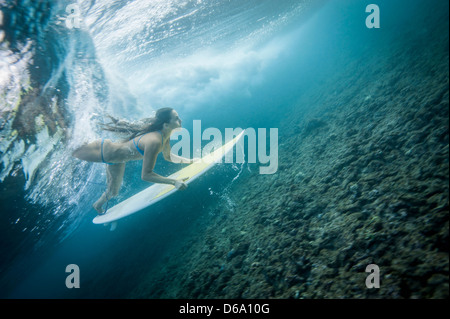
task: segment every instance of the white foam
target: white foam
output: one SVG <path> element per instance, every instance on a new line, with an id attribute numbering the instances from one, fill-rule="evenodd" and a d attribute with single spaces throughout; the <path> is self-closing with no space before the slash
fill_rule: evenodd
<path id="1" fill-rule="evenodd" d="M 21 161 L 26 181 L 25 189 L 29 188 L 33 180 L 35 173 L 39 166 L 53 149 L 55 144 L 59 142 L 62 136 L 61 130 L 59 130 L 52 136 L 49 135 L 48 128 L 44 127 L 40 132 L 36 134 L 36 143 L 30 146 L 22 157 Z"/>
<path id="2" fill-rule="evenodd" d="M 23 154 L 25 150 L 25 143 L 21 140 L 17 141 L 15 141 L 13 146 L 7 153 L 3 154 L 2 159 L 3 168 L 1 172 L 0 173 L 0 182 L 3 182 L 5 178 L 9 175 L 14 166 L 15 162 L 19 161 Z"/>

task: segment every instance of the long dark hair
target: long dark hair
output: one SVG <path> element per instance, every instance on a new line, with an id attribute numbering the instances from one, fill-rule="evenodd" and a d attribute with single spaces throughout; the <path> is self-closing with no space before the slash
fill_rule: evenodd
<path id="1" fill-rule="evenodd" d="M 170 122 L 173 109 L 169 107 L 157 109 L 155 116 L 151 118 L 147 118 L 136 122 L 131 122 L 108 115 L 108 118 L 112 121 L 109 123 L 99 125 L 103 130 L 117 133 L 122 134 L 127 136 L 126 140 L 130 140 L 136 137 L 146 133 L 164 129 L 162 124 Z"/>

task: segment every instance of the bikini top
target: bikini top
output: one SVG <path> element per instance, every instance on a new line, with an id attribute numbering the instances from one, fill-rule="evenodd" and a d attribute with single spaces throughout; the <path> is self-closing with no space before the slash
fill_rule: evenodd
<path id="1" fill-rule="evenodd" d="M 138 138 L 137 142 L 136 142 L 134 137 L 133 139 L 133 143 L 140 154 L 144 155 L 144 151 L 138 147 L 139 143 L 140 140 L 143 136 L 148 134 L 152 132 L 147 133 L 142 135 Z M 161 134 L 162 144 L 163 142 L 163 135 L 161 131 L 159 130 L 155 131 L 158 132 Z"/>

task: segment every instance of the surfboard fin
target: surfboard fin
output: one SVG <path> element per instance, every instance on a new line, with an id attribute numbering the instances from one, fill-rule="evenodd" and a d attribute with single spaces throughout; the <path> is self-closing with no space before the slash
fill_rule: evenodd
<path id="1" fill-rule="evenodd" d="M 111 221 L 110 231 L 114 231 L 117 227 L 117 223 L 118 225 L 117 221 L 113 221 L 112 223 Z"/>
<path id="2" fill-rule="evenodd" d="M 108 230 L 113 231 L 117 228 L 117 221 L 112 221 L 114 222 L 105 223 L 102 225 L 106 227 L 108 226 L 111 228 Z"/>

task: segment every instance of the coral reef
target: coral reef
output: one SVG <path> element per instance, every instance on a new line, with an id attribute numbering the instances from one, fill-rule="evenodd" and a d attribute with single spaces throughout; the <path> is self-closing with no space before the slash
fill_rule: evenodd
<path id="1" fill-rule="evenodd" d="M 354 61 L 327 83 L 303 95 L 284 122 L 280 123 L 279 171 L 273 175 L 247 174 L 228 193 L 235 205 L 231 208 L 223 203 L 209 209 L 214 212 L 213 217 L 196 223 L 192 228 L 192 234 L 171 251 L 163 261 L 150 271 L 142 283 L 129 297 L 150 298 L 449 298 L 449 169 L 448 123 L 449 115 L 448 40 L 438 38 L 442 33 L 436 32 L 433 42 L 440 44 L 412 51 L 404 49 L 401 43 L 364 61 L 370 68 L 361 68 L 359 61 Z M 367 289 L 365 267 L 370 264 L 379 265 L 381 282 L 379 289 Z M 310 105 L 306 112 L 303 105 Z"/>

